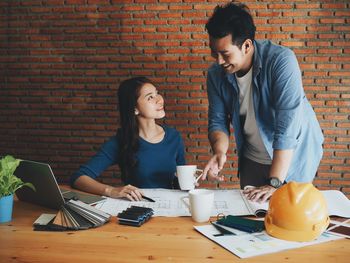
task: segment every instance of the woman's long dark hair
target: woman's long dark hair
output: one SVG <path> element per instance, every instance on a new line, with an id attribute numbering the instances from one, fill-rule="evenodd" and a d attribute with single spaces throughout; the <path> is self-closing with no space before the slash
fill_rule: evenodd
<path id="1" fill-rule="evenodd" d="M 118 92 L 119 108 L 121 125 L 120 134 L 119 138 L 120 150 L 119 154 L 120 158 L 119 162 L 122 174 L 122 179 L 124 183 L 127 183 L 134 174 L 137 164 L 137 160 L 135 155 L 139 148 L 139 128 L 137 120 L 135 113 L 135 109 L 137 104 L 137 100 L 139 97 L 141 88 L 148 83 L 153 84 L 148 78 L 144 77 L 136 77 L 129 79 L 125 80 L 120 84 Z"/>

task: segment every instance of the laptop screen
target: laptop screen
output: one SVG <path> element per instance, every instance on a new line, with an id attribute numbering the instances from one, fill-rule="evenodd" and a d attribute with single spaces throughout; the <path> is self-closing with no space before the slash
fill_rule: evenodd
<path id="1" fill-rule="evenodd" d="M 59 209 L 64 203 L 64 199 L 61 193 L 54 175 L 51 168 L 48 164 L 25 160 L 22 160 L 16 170 L 14 174 L 24 182 L 28 182 L 32 183 L 35 187 L 36 191 L 34 191 L 28 187 L 22 187 L 16 191 L 16 195 L 19 200 L 28 202 L 43 206 L 54 209 Z"/>

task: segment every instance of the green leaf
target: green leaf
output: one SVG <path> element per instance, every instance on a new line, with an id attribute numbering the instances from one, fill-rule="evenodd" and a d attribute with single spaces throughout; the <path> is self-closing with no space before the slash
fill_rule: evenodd
<path id="1" fill-rule="evenodd" d="M 14 173 L 16 169 L 20 163 L 21 159 L 16 159 L 12 156 L 8 155 L 0 159 L 0 197 L 7 196 L 15 193 L 15 191 L 24 186 L 25 186 L 29 187 L 35 191 L 35 187 L 30 183 L 25 183 L 19 178 L 14 175 Z"/>

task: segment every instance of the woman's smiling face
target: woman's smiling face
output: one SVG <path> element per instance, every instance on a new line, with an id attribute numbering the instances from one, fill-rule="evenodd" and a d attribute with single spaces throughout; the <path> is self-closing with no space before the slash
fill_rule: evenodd
<path id="1" fill-rule="evenodd" d="M 142 87 L 139 92 L 139 97 L 138 97 L 136 106 L 135 110 L 135 114 L 139 117 L 153 119 L 160 119 L 164 117 L 165 116 L 164 105 L 164 101 L 163 97 L 159 94 L 157 88 L 153 85 L 149 83 L 145 83 Z"/>

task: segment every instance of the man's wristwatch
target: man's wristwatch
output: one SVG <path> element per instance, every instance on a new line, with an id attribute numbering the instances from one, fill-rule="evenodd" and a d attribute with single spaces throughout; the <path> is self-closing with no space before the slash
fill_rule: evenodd
<path id="1" fill-rule="evenodd" d="M 272 177 L 268 178 L 268 185 L 269 185 L 277 189 L 283 185 L 283 182 L 280 181 L 279 178 L 275 177 Z"/>

